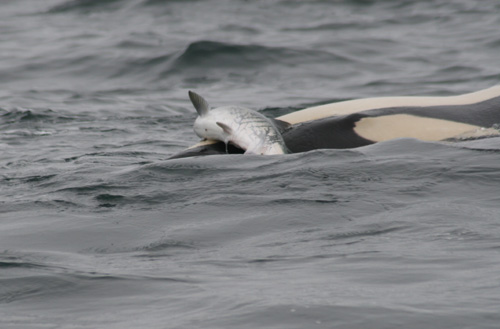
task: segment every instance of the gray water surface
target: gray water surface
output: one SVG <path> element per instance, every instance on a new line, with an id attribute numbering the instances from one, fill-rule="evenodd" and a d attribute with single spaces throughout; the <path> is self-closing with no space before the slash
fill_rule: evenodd
<path id="1" fill-rule="evenodd" d="M 170 156 L 198 141 L 191 128 L 196 115 L 186 91 L 195 89 L 215 106 L 234 104 L 255 108 L 271 118 L 313 105 L 355 98 L 402 95 L 450 96 L 490 87 L 500 82 L 500 1 L 296 1 L 22 0 L 0 1 L 0 328 L 498 328 L 500 297 L 500 138 L 449 144 L 400 139 L 351 150 L 321 150 L 282 156 L 213 156 L 168 160 Z"/>

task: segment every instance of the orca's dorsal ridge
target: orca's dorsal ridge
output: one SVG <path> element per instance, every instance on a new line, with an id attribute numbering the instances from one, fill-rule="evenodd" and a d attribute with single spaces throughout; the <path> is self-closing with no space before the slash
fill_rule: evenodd
<path id="1" fill-rule="evenodd" d="M 277 119 L 270 119 L 273 123 L 280 133 L 282 133 L 289 129 L 289 128 L 293 125 L 285 121 Z"/>

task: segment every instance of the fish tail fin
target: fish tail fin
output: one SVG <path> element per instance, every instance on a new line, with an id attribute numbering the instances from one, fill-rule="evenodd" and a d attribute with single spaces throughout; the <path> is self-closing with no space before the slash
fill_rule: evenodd
<path id="1" fill-rule="evenodd" d="M 209 113 L 210 108 L 209 104 L 203 97 L 192 91 L 188 91 L 189 97 L 193 105 L 200 116 L 204 116 Z"/>

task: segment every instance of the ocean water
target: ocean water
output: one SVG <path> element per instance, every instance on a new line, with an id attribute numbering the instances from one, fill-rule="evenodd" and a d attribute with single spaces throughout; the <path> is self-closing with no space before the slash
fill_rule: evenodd
<path id="1" fill-rule="evenodd" d="M 0 328 L 357 328 L 499 328 L 500 317 L 500 137 L 452 144 L 400 139 L 351 150 L 320 150 L 282 156 L 223 155 L 168 160 L 172 155 L 199 141 L 191 129 L 196 115 L 186 94 L 189 89 L 199 92 L 214 106 L 234 104 L 255 108 L 271 118 L 313 105 L 372 96 L 422 95 L 441 96 L 477 91 L 500 83 L 500 4 L 497 0 L 473 1 L 463 0 L 237 1 L 83 0 L 1 0 L 0 9 Z"/>

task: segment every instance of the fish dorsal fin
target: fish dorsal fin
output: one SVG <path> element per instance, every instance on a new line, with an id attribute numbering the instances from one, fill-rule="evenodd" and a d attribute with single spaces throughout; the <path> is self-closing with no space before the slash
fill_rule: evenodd
<path id="1" fill-rule="evenodd" d="M 228 134 L 232 134 L 233 130 L 231 127 L 221 122 L 216 122 L 217 125 L 222 128 L 224 132 Z"/>
<path id="2" fill-rule="evenodd" d="M 204 116 L 208 114 L 210 107 L 208 103 L 203 97 L 192 91 L 187 92 L 191 101 L 196 110 L 200 116 Z"/>
<path id="3" fill-rule="evenodd" d="M 276 127 L 280 133 L 280 134 L 287 130 L 292 124 L 289 123 L 278 119 L 271 119 L 271 120 Z"/>

